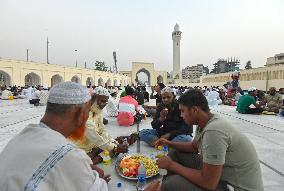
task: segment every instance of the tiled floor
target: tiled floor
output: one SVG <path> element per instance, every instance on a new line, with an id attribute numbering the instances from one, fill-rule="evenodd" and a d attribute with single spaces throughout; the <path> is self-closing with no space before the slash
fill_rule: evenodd
<path id="1" fill-rule="evenodd" d="M 265 190 L 270 191 L 279 191 L 284 190 L 284 119 L 278 116 L 252 115 L 242 115 L 235 112 L 235 107 L 225 106 L 219 106 L 212 108 L 213 113 L 218 113 L 229 121 L 237 128 L 248 136 L 255 145 L 261 164 L 264 182 Z M 45 107 L 37 107 L 27 104 L 26 100 L 0 101 L 0 153 L 12 137 L 18 133 L 29 123 L 38 123 L 45 110 Z M 116 119 L 112 118 L 107 126 L 107 128 L 112 136 L 114 137 L 122 135 L 128 135 L 131 133 L 136 131 L 136 126 L 128 127 L 119 127 L 116 122 Z M 122 179 L 116 173 L 112 166 L 110 170 L 112 177 L 112 179 L 109 184 L 109 190 L 116 190 L 117 183 L 120 182 L 130 191 L 135 190 L 135 182 Z M 141 143 L 141 153 L 150 153 L 156 151 L 143 143 Z M 150 121 L 151 123 L 151 117 L 146 120 L 143 120 L 141 124 L 141 129 L 151 128 Z M 136 143 L 130 147 L 130 152 L 136 152 Z"/>

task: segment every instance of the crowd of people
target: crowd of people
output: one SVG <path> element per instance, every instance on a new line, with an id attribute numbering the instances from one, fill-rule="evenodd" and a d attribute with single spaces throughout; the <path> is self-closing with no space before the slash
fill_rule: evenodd
<path id="1" fill-rule="evenodd" d="M 53 86 L 50 90 L 41 86 L 36 87 L 12 88 L 1 87 L 1 100 L 12 99 L 11 97 L 25 99 L 36 106 L 46 105 L 45 114 L 38 124 L 28 126 L 20 133 L 12 139 L 0 154 L 0 184 L 1 190 L 87 190 L 106 191 L 110 176 L 96 165 L 103 161 L 103 152 L 107 151 L 113 159 L 121 153 L 127 153 L 129 145 L 133 144 L 139 138 L 151 147 L 162 145 L 170 147 L 169 155 L 157 160 L 157 165 L 161 168 L 168 170 L 168 174 L 164 176 L 162 182 L 152 181 L 144 191 L 213 190 L 220 191 L 235 190 L 262 191 L 263 187 L 261 171 L 258 158 L 254 147 L 249 139 L 219 115 L 211 113 L 209 108 L 222 104 L 235 106 L 238 113 L 245 114 L 276 113 L 283 112 L 283 101 L 284 89 L 280 89 L 278 94 L 273 86 L 266 95 L 252 86 L 247 93 L 238 88 L 234 89 L 227 86 L 217 87 L 171 87 L 160 83 L 148 90 L 144 87 L 125 86 L 125 88 L 115 87 L 90 86 L 85 87 L 72 82 L 64 82 Z M 130 128 L 138 120 L 149 116 L 152 121 L 151 127 L 126 136 L 112 137 L 109 133 L 106 126 L 110 117 L 116 118 L 118 125 Z M 147 104 L 151 99 L 155 99 L 155 105 Z M 193 136 L 193 125 L 198 126 Z M 128 144 L 122 144 L 126 137 Z"/>

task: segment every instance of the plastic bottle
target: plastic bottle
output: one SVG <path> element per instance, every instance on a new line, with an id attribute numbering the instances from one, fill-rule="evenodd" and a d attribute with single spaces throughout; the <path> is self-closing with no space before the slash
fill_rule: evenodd
<path id="1" fill-rule="evenodd" d="M 108 173 L 112 170 L 110 169 L 111 163 L 111 158 L 109 154 L 109 153 L 110 152 L 105 150 L 101 155 L 101 156 L 103 159 L 102 164 L 102 168 L 105 173 Z"/>
<path id="2" fill-rule="evenodd" d="M 162 152 L 161 152 L 160 156 L 166 156 L 168 153 L 168 147 L 167 146 L 163 146 Z M 162 177 L 163 176 L 167 175 L 167 170 L 165 169 L 161 169 L 160 167 L 159 172 L 159 173 Z"/>
<path id="3" fill-rule="evenodd" d="M 146 170 L 144 166 L 143 162 L 141 162 L 139 167 L 138 170 L 138 175 L 137 178 L 138 176 L 137 186 L 136 184 L 137 191 L 143 191 L 146 187 Z"/>
<path id="4" fill-rule="evenodd" d="M 110 165 L 111 163 L 111 158 L 109 154 L 109 151 L 105 150 L 106 151 L 103 151 L 102 155 L 101 155 L 103 159 L 102 163 L 105 165 Z"/>

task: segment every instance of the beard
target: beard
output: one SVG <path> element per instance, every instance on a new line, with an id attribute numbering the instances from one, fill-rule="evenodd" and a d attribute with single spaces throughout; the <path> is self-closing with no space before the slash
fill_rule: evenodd
<path id="1" fill-rule="evenodd" d="M 70 135 L 69 135 L 68 139 L 69 139 L 75 142 L 83 142 L 85 138 L 86 124 L 83 125 L 78 128 Z"/>

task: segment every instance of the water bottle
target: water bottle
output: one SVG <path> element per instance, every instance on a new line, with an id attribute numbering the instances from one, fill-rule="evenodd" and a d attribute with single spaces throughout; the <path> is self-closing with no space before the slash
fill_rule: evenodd
<path id="1" fill-rule="evenodd" d="M 103 160 L 102 162 L 103 166 L 102 164 L 102 170 L 103 168 L 104 172 L 110 172 L 111 160 L 111 158 L 109 154 L 109 151 L 105 150 L 101 155 L 101 156 Z"/>
<path id="2" fill-rule="evenodd" d="M 138 170 L 138 175 L 137 178 L 138 176 L 137 186 L 136 184 L 137 191 L 143 191 L 146 187 L 146 170 L 144 166 L 143 162 L 141 162 L 139 167 Z"/>
<path id="3" fill-rule="evenodd" d="M 105 150 L 105 152 L 104 150 L 101 156 L 103 159 L 102 163 L 105 165 L 110 165 L 111 163 L 111 158 L 109 154 L 109 151 Z"/>
<path id="4" fill-rule="evenodd" d="M 168 147 L 167 146 L 163 146 L 162 152 L 161 152 L 160 156 L 167 156 L 168 152 Z M 163 176 L 167 175 L 167 170 L 165 169 L 161 169 L 160 167 L 159 172 L 159 173 L 162 177 Z"/>

